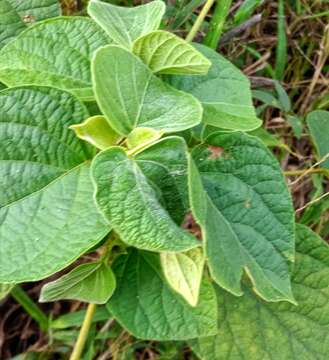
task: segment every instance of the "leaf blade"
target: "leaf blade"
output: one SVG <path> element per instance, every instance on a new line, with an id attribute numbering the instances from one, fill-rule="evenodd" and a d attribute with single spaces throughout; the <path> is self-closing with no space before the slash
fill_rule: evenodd
<path id="1" fill-rule="evenodd" d="M 194 149 L 192 155 L 196 165 L 191 160 L 190 165 L 190 189 L 192 209 L 197 220 L 203 229 L 206 254 L 212 276 L 219 285 L 236 295 L 242 296 L 240 281 L 244 269 L 252 280 L 255 291 L 268 301 L 275 301 L 286 300 L 294 302 L 293 296 L 291 292 L 288 262 L 294 260 L 294 213 L 289 194 L 279 167 L 276 160 L 261 142 L 257 139 L 241 133 L 224 134 L 220 133 L 215 133 L 207 139 L 207 143 Z"/>
<path id="2" fill-rule="evenodd" d="M 68 273 L 56 280 L 48 283 L 42 287 L 39 300 L 41 302 L 47 302 L 65 299 L 82 301 L 97 304 L 105 304 L 113 294 L 116 284 L 114 275 L 110 267 L 104 263 L 97 263 L 87 263 L 78 266 Z"/>
<path id="3" fill-rule="evenodd" d="M 169 80 L 170 84 L 179 89 L 192 94 L 200 101 L 204 109 L 203 118 L 203 123 L 225 129 L 247 131 L 253 130 L 261 125 L 261 120 L 257 118 L 252 102 L 249 80 L 233 65 L 216 52 L 202 45 L 194 44 L 197 50 L 199 51 L 210 60 L 212 64 L 207 75 L 195 76 L 172 76 Z"/>
<path id="4" fill-rule="evenodd" d="M 165 11 L 165 4 L 161 1 L 153 1 L 147 4 L 129 8 L 122 7 L 96 0 L 90 0 L 88 8 L 88 13 L 106 32 L 113 42 L 129 49 L 135 39 L 154 30 L 157 30 Z"/>
<path id="5" fill-rule="evenodd" d="M 91 86 L 90 61 L 94 51 L 109 42 L 106 36 L 91 19 L 80 17 L 57 17 L 59 18 L 45 20 L 30 27 L 23 32 L 13 41 L 7 44 L 0 52 L 0 80 L 5 84 L 10 87 L 28 84 L 53 86 L 72 91 L 80 97 L 85 98 L 93 97 Z"/>
<path id="6" fill-rule="evenodd" d="M 107 305 L 110 311 L 118 321 L 130 332 L 138 338 L 163 341 L 170 340 L 184 340 L 195 336 L 205 336 L 216 331 L 216 302 L 211 284 L 205 280 L 202 285 L 199 304 L 195 307 L 190 306 L 166 284 L 163 280 L 160 268 L 159 258 L 154 254 L 133 250 L 126 256 L 120 257 L 114 266 L 114 271 L 118 280 L 118 287 Z"/>
<path id="7" fill-rule="evenodd" d="M 200 103 L 192 96 L 175 89 L 158 79 L 137 57 L 126 50 L 117 46 L 110 45 L 100 49 L 96 52 L 92 66 L 93 79 L 95 96 L 100 108 L 112 127 L 119 133 L 126 136 L 136 127 L 146 127 L 165 132 L 177 132 L 197 125 L 201 120 L 202 109 Z"/>
<path id="8" fill-rule="evenodd" d="M 134 43 L 133 48 L 133 52 L 148 66 L 156 73 L 165 74 L 203 74 L 207 72 L 211 64 L 209 60 L 200 53 L 192 46 L 187 42 L 171 33 L 163 31 L 155 31 L 137 39 Z"/>
<path id="9" fill-rule="evenodd" d="M 238 360 L 248 358 L 259 360 L 270 358 L 300 359 L 305 360 L 314 358 L 314 354 L 320 359 L 326 359 L 328 346 L 328 291 L 329 287 L 328 280 L 329 258 L 328 248 L 324 241 L 308 228 L 298 224 L 297 231 L 297 248 L 296 261 L 292 275 L 293 291 L 299 306 L 292 305 L 286 302 L 278 303 L 268 303 L 257 297 L 251 290 L 249 286 L 245 286 L 245 295 L 241 298 L 237 298 L 217 288 L 219 308 L 218 336 L 196 340 L 192 345 L 197 354 L 204 359 L 229 359 L 233 357 Z"/>
<path id="10" fill-rule="evenodd" d="M 174 253 L 164 252 L 160 253 L 161 266 L 166 279 L 173 290 L 182 295 L 187 302 L 192 306 L 196 306 L 198 302 L 199 294 L 203 271 L 204 261 L 205 260 L 201 250 L 197 248 L 183 253 Z"/>
<path id="11" fill-rule="evenodd" d="M 113 147 L 98 154 L 93 160 L 91 173 L 95 186 L 95 196 L 96 202 L 100 210 L 111 224 L 116 232 L 124 242 L 137 248 L 154 251 L 183 251 L 198 246 L 197 240 L 176 224 L 159 202 L 156 194 L 154 190 L 150 185 L 146 177 L 135 160 L 128 157 L 123 149 L 119 147 Z"/>

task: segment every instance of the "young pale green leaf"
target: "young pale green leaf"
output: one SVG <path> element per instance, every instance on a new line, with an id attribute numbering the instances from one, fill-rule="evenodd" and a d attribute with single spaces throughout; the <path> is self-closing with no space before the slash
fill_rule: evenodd
<path id="1" fill-rule="evenodd" d="M 165 6 L 164 2 L 156 0 L 144 5 L 136 6 L 132 8 L 122 7 L 96 0 L 92 0 L 89 2 L 88 11 L 89 15 L 103 28 L 114 43 L 130 49 L 134 40 L 141 36 L 158 29 L 165 10 Z"/>
<path id="2" fill-rule="evenodd" d="M 19 35 L 16 39 L 7 44 L 0 52 L 0 80 L 9 87 L 26 84 L 47 85 L 70 90 L 82 98 L 94 97 L 91 86 L 90 60 L 95 50 L 109 42 L 108 38 L 92 20 L 84 17 L 60 17 L 53 19 L 45 20 L 30 27 Z"/>
<path id="3" fill-rule="evenodd" d="M 198 302 L 200 287 L 202 278 L 205 258 L 200 248 L 189 250 L 189 251 L 180 253 L 162 252 L 160 255 L 162 270 L 166 279 L 171 287 L 173 289 L 178 293 L 192 306 L 196 306 Z"/>
<path id="4" fill-rule="evenodd" d="M 83 120 L 89 115 L 84 106 L 71 94 L 54 88 L 31 86 L 3 90 L 0 94 L 0 175 L 1 179 L 0 188 L 0 282 L 17 282 L 39 280 L 63 268 L 99 241 L 110 230 L 93 204 L 93 188 L 89 175 L 89 168 L 85 163 L 94 153 L 92 148 L 78 139 L 68 127 Z"/>
<path id="5" fill-rule="evenodd" d="M 100 210 L 111 224 L 116 232 L 125 243 L 142 249 L 156 251 L 184 251 L 198 246 L 198 241 L 186 231 L 177 225 L 166 210 L 159 201 L 157 193 L 143 172 L 136 160 L 129 158 L 123 148 L 119 147 L 113 147 L 100 153 L 93 159 L 91 173 L 96 189 L 95 196 L 96 202 Z"/>
<path id="6" fill-rule="evenodd" d="M 120 257 L 114 264 L 114 271 L 118 285 L 108 305 L 110 311 L 121 325 L 138 338 L 164 341 L 173 340 L 177 341 L 206 336 L 217 332 L 217 310 L 216 298 L 213 288 L 210 283 L 204 280 L 201 285 L 198 305 L 194 307 L 187 304 L 185 300 L 168 286 L 161 271 L 159 256 L 155 254 L 139 251 L 132 249 L 128 254 Z"/>
<path id="7" fill-rule="evenodd" d="M 297 228 L 297 236 L 296 259 L 292 276 L 292 282 L 293 290 L 298 306 L 293 305 L 286 302 L 276 303 L 267 303 L 255 295 L 249 287 L 245 286 L 245 295 L 241 298 L 237 298 L 222 290 L 217 287 L 218 307 L 219 314 L 218 321 L 218 334 L 214 337 L 210 337 L 197 340 L 192 344 L 193 348 L 200 357 L 205 360 L 225 360 L 234 359 L 239 360 L 250 359 L 254 360 L 275 359 L 325 360 L 328 358 L 329 340 L 328 334 L 329 330 L 329 250 L 327 244 L 308 228 L 300 225 Z"/>
<path id="8" fill-rule="evenodd" d="M 0 301 L 6 297 L 8 295 L 15 285 L 13 284 L 6 284 L 0 283 Z"/>
<path id="9" fill-rule="evenodd" d="M 127 145 L 128 149 L 132 149 L 134 152 L 144 148 L 148 146 L 154 142 L 160 139 L 163 134 L 163 132 L 162 131 L 158 131 L 151 128 L 147 128 L 142 127 L 138 128 L 135 128 L 128 136 L 126 140 Z"/>
<path id="10" fill-rule="evenodd" d="M 242 295 L 240 280 L 244 269 L 252 281 L 255 291 L 266 300 L 271 301 L 287 300 L 294 302 L 290 284 L 289 262 L 294 260 L 294 213 L 289 193 L 277 161 L 259 139 L 237 132 L 228 134 L 216 133 L 210 136 L 207 141 L 194 149 L 192 153 L 194 161 L 190 161 L 190 189 L 192 209 L 197 220 L 201 226 L 205 243 L 205 249 L 211 274 L 215 281 L 222 287 L 236 295 Z"/>
<path id="11" fill-rule="evenodd" d="M 103 304 L 107 302 L 113 294 L 116 284 L 114 275 L 110 267 L 106 264 L 102 262 L 94 262 L 80 265 L 58 279 L 43 286 L 39 300 L 41 302 L 47 302 L 65 299 L 75 300 L 98 304 Z"/>
<path id="12" fill-rule="evenodd" d="M 170 78 L 170 83 L 175 87 L 179 89 L 190 93 L 200 100 L 204 109 L 203 120 L 204 123 L 225 129 L 248 131 L 258 128 L 261 124 L 261 120 L 257 118 L 254 107 L 253 106 L 249 80 L 240 70 L 213 50 L 202 45 L 195 44 L 196 49 L 208 58 L 212 64 L 207 75 L 199 76 L 174 76 Z"/>
<path id="13" fill-rule="evenodd" d="M 98 148 L 102 150 L 114 145 L 121 139 L 121 136 L 116 133 L 110 126 L 108 122 L 104 116 L 97 115 L 87 119 L 83 123 L 70 126 L 70 127 L 75 133 L 77 137 L 88 142 Z"/>
<path id="14" fill-rule="evenodd" d="M 133 52 L 153 71 L 157 73 L 168 74 L 206 74 L 208 71 L 211 64 L 209 60 L 192 46 L 184 40 L 173 34 L 165 31 L 155 31 L 143 36 L 135 41 L 133 47 Z"/>
<path id="15" fill-rule="evenodd" d="M 317 110 L 319 111 L 314 111 L 307 115 L 307 124 L 311 134 L 311 136 L 317 150 L 319 160 L 325 157 L 325 156 L 329 156 L 329 111 Z M 329 158 L 323 162 L 321 166 L 329 169 Z"/>
<path id="16" fill-rule="evenodd" d="M 202 115 L 202 108 L 199 102 L 191 95 L 177 90 L 168 85 L 155 76 L 149 68 L 137 57 L 121 47 L 110 45 L 97 50 L 92 65 L 92 70 L 95 95 L 100 108 L 112 127 L 119 133 L 126 136 L 137 127 L 146 127 L 165 132 L 175 132 L 187 129 L 200 123 Z"/>

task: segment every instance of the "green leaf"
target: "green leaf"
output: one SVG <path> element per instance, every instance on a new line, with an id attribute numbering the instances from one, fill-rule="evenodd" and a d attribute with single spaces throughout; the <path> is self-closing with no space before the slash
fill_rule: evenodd
<path id="1" fill-rule="evenodd" d="M 95 207 L 93 200 L 93 187 L 90 180 L 89 165 L 83 164 L 60 177 L 41 190 L 0 209 L 0 237 L 1 241 L 0 252 L 1 261 L 0 268 L 0 281 L 4 283 L 34 281 L 47 277 L 64 268 L 75 260 L 85 252 L 97 244 L 110 230 Z"/>
<path id="2" fill-rule="evenodd" d="M 198 246 L 198 241 L 186 231 L 178 226 L 170 216 L 158 199 L 159 195 L 152 186 L 139 165 L 138 161 L 128 157 L 123 148 L 119 147 L 113 147 L 102 152 L 95 157 L 92 163 L 92 176 L 96 189 L 95 198 L 100 210 L 111 224 L 116 233 L 120 236 L 121 240 L 130 245 L 142 249 L 156 251 L 184 251 Z"/>
<path id="3" fill-rule="evenodd" d="M 188 43 L 174 34 L 164 31 L 155 31 L 137 39 L 134 43 L 133 48 L 133 52 L 140 57 L 143 62 L 153 71 L 157 73 L 168 74 L 206 74 L 211 64 L 209 60 Z"/>
<path id="4" fill-rule="evenodd" d="M 249 81 L 243 73 L 227 60 L 213 50 L 202 45 L 195 44 L 196 49 L 208 58 L 212 64 L 207 75 L 199 76 L 174 76 L 170 78 L 170 83 L 175 87 L 179 89 L 190 93 L 200 100 L 204 108 L 203 121 L 204 123 L 225 129 L 249 131 L 259 127 L 261 124 L 261 120 L 257 118 L 254 107 L 253 107 Z"/>
<path id="5" fill-rule="evenodd" d="M 176 341 L 205 336 L 216 333 L 217 327 L 216 323 L 217 319 L 216 298 L 213 288 L 209 282 L 203 281 L 201 287 L 199 303 L 196 307 L 192 307 L 186 303 L 184 299 L 168 286 L 161 273 L 159 257 L 155 254 L 135 250 L 131 250 L 128 255 L 122 256 L 116 261 L 113 268 L 118 284 L 114 294 L 108 304 L 109 310 L 121 325 L 138 338 L 163 341 L 172 340 Z"/>
<path id="6" fill-rule="evenodd" d="M 182 296 L 192 306 L 197 306 L 200 288 L 203 272 L 204 262 L 205 260 L 201 249 L 197 248 L 184 253 L 180 253 L 162 252 L 160 255 L 162 269 L 166 279 L 171 287 L 173 289 Z"/>
<path id="7" fill-rule="evenodd" d="M 116 284 L 114 275 L 110 267 L 103 262 L 93 262 L 80 265 L 58 279 L 43 286 L 41 292 L 39 300 L 41 302 L 47 302 L 65 299 L 75 300 L 98 304 L 105 304 L 113 294 Z"/>
<path id="8" fill-rule="evenodd" d="M 14 287 L 16 285 L 12 284 L 4 284 L 0 283 L 0 301 L 6 297 Z"/>
<path id="9" fill-rule="evenodd" d="M 135 152 L 148 146 L 157 140 L 159 140 L 163 134 L 163 132 L 161 131 L 157 131 L 151 128 L 145 128 L 141 127 L 139 128 L 135 128 L 128 136 L 126 140 L 127 145 L 128 149 L 132 149 Z"/>
<path id="10" fill-rule="evenodd" d="M 328 358 L 329 339 L 328 335 L 329 327 L 329 252 L 327 244 L 308 228 L 300 225 L 297 228 L 297 236 L 296 261 L 292 277 L 293 290 L 298 306 L 292 305 L 286 302 L 276 303 L 267 303 L 255 295 L 249 287 L 245 286 L 245 295 L 241 298 L 237 298 L 222 290 L 217 289 L 219 314 L 218 321 L 218 336 L 199 339 L 193 344 L 193 348 L 200 357 L 205 360 L 248 359 L 256 360 L 275 359 L 324 360 Z"/>
<path id="11" fill-rule="evenodd" d="M 97 101 L 100 108 L 112 127 L 120 134 L 127 135 L 136 127 L 146 127 L 167 132 L 177 132 L 195 126 L 201 121 L 202 111 L 201 105 L 193 96 L 177 90 L 168 85 L 155 76 L 149 68 L 140 61 L 137 57 L 121 47 L 111 45 L 101 48 L 96 52 L 92 67 L 94 90 Z"/>
<path id="12" fill-rule="evenodd" d="M 0 92 L 0 178 L 0 234 L 0 282 L 8 283 L 39 280 L 63 268 L 99 241 L 110 230 L 95 207 L 93 200 L 93 188 L 89 175 L 89 168 L 86 162 L 94 153 L 91 148 L 75 137 L 69 126 L 82 121 L 88 114 L 84 106 L 71 94 L 54 88 L 31 86 L 7 89 Z"/>
<path id="13" fill-rule="evenodd" d="M 12 6 L 23 20 L 26 24 L 43 20 L 61 15 L 61 8 L 59 0 L 26 0 L 22 1 L 18 0 L 7 0 Z"/>
<path id="14" fill-rule="evenodd" d="M 153 1 L 147 4 L 133 7 L 131 8 L 117 6 L 96 0 L 90 0 L 88 8 L 88 14 L 103 28 L 114 43 L 130 49 L 135 39 L 150 32 L 158 29 L 165 10 L 165 4 L 161 1 Z"/>
<path id="15" fill-rule="evenodd" d="M 308 114 L 307 119 L 307 124 L 310 131 L 311 136 L 316 148 L 318 155 L 319 160 L 323 158 L 329 154 L 329 111 L 317 110 L 319 111 L 314 111 Z M 329 158 L 323 162 L 321 166 L 329 169 Z"/>
<path id="16" fill-rule="evenodd" d="M 156 193 L 161 204 L 168 212 L 177 225 L 182 225 L 185 215 L 189 210 L 188 188 L 187 171 L 188 167 L 187 156 L 187 149 L 185 141 L 181 137 L 172 136 L 161 140 L 153 144 L 136 155 L 134 158 L 137 162 L 139 167 Z"/>
<path id="17" fill-rule="evenodd" d="M 14 40 L 6 45 L 0 52 L 0 80 L 9 87 L 26 84 L 47 85 L 70 90 L 80 97 L 85 99 L 93 97 L 91 85 L 90 60 L 95 50 L 109 42 L 108 38 L 92 20 L 84 17 L 61 17 L 53 19 L 46 20 L 32 26 L 23 32 Z"/>
<path id="18" fill-rule="evenodd" d="M 121 136 L 116 133 L 110 126 L 104 116 L 97 115 L 87 119 L 83 123 L 70 126 L 70 127 L 75 133 L 77 137 L 88 142 L 98 148 L 102 150 L 114 145 L 121 139 Z"/>
<path id="19" fill-rule="evenodd" d="M 190 161 L 190 184 L 191 202 L 194 215 L 201 226 L 205 245 L 206 256 L 212 277 L 220 286 L 236 295 L 242 295 L 240 281 L 243 269 L 251 279 L 256 292 L 268 301 L 288 300 L 294 302 L 290 285 L 289 262 L 294 260 L 294 213 L 289 193 L 277 162 L 275 158 L 258 139 L 245 134 L 236 132 L 231 134 L 215 133 L 208 138 L 206 143 L 195 148 L 192 153 L 194 161 Z"/>
<path id="20" fill-rule="evenodd" d="M 41 189 L 70 169 L 92 157 L 94 153 L 91 147 L 80 141 L 68 127 L 85 119 L 88 115 L 86 108 L 73 96 L 69 93 L 52 88 L 32 86 L 7 89 L 0 92 L 0 175 L 1 179 L 0 186 L 0 207 L 10 204 L 32 193 Z"/>
<path id="21" fill-rule="evenodd" d="M 2 47 L 21 32 L 26 29 L 26 25 L 33 22 L 60 15 L 60 3 L 56 0 L 26 0 L 22 1 L 16 0 L 0 0 L 0 48 Z"/>
<path id="22" fill-rule="evenodd" d="M 8 0 L 0 0 L 0 48 L 2 47 L 26 28 L 26 26 Z"/>

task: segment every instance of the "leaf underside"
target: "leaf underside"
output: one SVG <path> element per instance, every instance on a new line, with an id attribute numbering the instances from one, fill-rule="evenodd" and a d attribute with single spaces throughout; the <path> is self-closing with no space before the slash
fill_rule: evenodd
<path id="1" fill-rule="evenodd" d="M 113 293 L 115 286 L 115 278 L 111 269 L 106 263 L 93 263 L 83 264 L 75 268 L 69 273 L 64 275 L 58 279 L 43 286 L 41 292 L 39 301 L 44 302 L 55 301 L 65 299 L 69 299 L 98 304 L 103 304 L 107 302 Z"/>

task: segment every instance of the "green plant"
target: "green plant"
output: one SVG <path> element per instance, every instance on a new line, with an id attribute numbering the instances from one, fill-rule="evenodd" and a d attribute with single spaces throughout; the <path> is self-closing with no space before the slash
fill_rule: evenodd
<path id="1" fill-rule="evenodd" d="M 72 359 L 79 359 L 95 310 L 95 304 L 104 304 L 118 322 L 138 339 L 187 341 L 199 357 L 206 359 L 312 358 L 315 350 L 318 358 L 325 359 L 328 347 L 329 249 L 312 231 L 299 224 L 295 232 L 293 205 L 277 160 L 261 141 L 248 133 L 261 125 L 252 103 L 249 81 L 238 69 L 216 52 L 202 45 L 189 43 L 171 33 L 159 29 L 165 9 L 162 1 L 156 1 L 134 8 L 122 8 L 95 0 L 91 0 L 88 9 L 89 17 L 59 17 L 42 21 L 27 28 L 5 45 L 0 52 L 0 81 L 8 87 L 0 92 L 0 175 L 0 283 L 13 284 L 43 279 L 65 268 L 86 252 L 98 250 L 99 256 L 95 261 L 82 264 L 42 288 L 40 301 L 74 299 L 90 303 Z"/>

